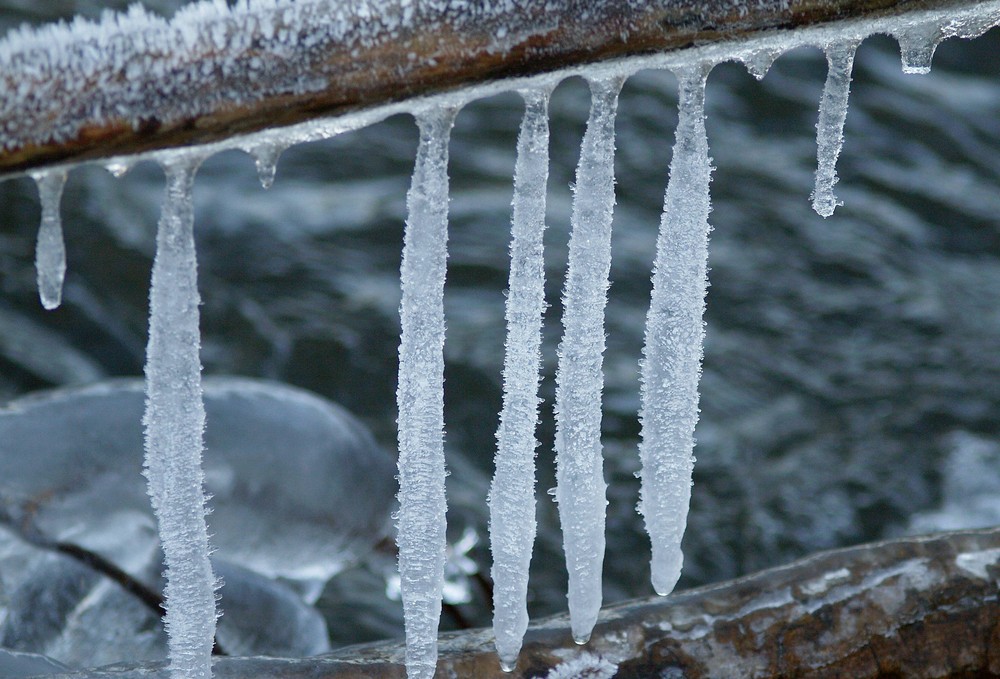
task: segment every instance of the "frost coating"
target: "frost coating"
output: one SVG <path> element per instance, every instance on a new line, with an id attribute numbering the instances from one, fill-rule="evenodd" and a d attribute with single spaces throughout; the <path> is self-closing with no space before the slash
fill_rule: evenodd
<path id="1" fill-rule="evenodd" d="M 548 90 L 522 91 L 526 106 L 518 141 L 517 161 L 515 166 L 510 276 L 506 312 L 508 332 L 504 372 L 504 397 L 497 439 L 496 469 L 489 494 L 491 547 L 493 555 L 492 577 L 494 585 L 494 631 L 501 664 L 505 671 L 513 671 L 528 622 L 526 599 L 529 567 L 536 530 L 534 486 L 537 413 L 542 317 L 545 309 L 543 243 L 548 172 Z"/>
<path id="2" fill-rule="evenodd" d="M 611 260 L 611 227 L 615 201 L 614 174 L 615 116 L 623 77 L 591 81 L 591 110 L 581 150 L 574 191 L 568 268 L 564 291 L 563 337 L 559 347 L 556 394 L 556 492 L 569 578 L 569 607 L 573 637 L 580 644 L 588 641 L 602 604 L 602 572 L 605 544 L 606 483 L 604 479 L 601 434 L 603 376 L 604 318 Z"/>
<path id="3" fill-rule="evenodd" d="M 698 386 L 701 370 L 707 271 L 710 200 L 709 185 L 712 171 L 705 126 L 705 82 L 711 66 L 679 71 L 679 116 L 654 265 L 650 308 L 648 313 L 641 369 L 641 498 L 639 507 L 652 542 L 652 584 L 659 595 L 670 594 L 680 576 L 683 559 L 681 545 L 690 501 L 693 465 L 694 430 L 698 419 Z"/>
<path id="4" fill-rule="evenodd" d="M 817 152 L 818 164 L 815 187 L 812 196 L 814 210 L 823 217 L 830 217 L 843 201 L 838 201 L 834 193 L 834 187 L 837 182 L 836 165 L 844 140 L 844 127 L 846 119 L 853 66 L 857 43 L 853 41 L 833 43 L 826 50 L 828 72 L 820 104 L 817 128 Z"/>
<path id="5" fill-rule="evenodd" d="M 146 454 L 144 468 L 166 563 L 165 624 L 169 639 L 170 673 L 176 679 L 208 679 L 211 675 L 211 657 L 216 625 L 215 579 L 211 570 L 205 512 L 204 476 L 201 465 L 205 419 L 201 385 L 200 342 L 196 258 L 193 231 L 192 185 L 197 164 L 186 161 L 166 166 L 167 187 L 157 238 L 150 293 L 150 321 L 146 368 L 147 398 L 144 418 Z"/>
<path id="6" fill-rule="evenodd" d="M 37 237 L 36 254 L 36 265 L 37 283 L 41 302 L 44 308 L 51 310 L 59 307 L 61 303 L 63 283 L 66 269 L 66 254 L 60 215 L 60 203 L 66 180 L 66 171 L 57 170 L 52 172 L 41 173 L 34 176 L 38 188 L 42 211 L 41 222 Z"/>
<path id="7" fill-rule="evenodd" d="M 446 550 L 445 465 L 443 447 L 443 349 L 444 341 L 443 290 L 446 272 L 449 183 L 447 171 L 449 137 L 456 109 L 435 109 L 417 116 L 420 137 L 412 183 L 406 199 L 408 209 L 401 272 L 402 291 L 398 389 L 399 497 L 398 533 L 399 563 L 407 645 L 406 654 L 407 677 L 413 679 L 433 677 L 437 660 L 437 632 L 440 615 Z"/>

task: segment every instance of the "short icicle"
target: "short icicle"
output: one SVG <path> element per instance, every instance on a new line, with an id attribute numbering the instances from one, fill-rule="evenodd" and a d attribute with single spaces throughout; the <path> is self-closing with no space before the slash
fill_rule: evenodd
<path id="1" fill-rule="evenodd" d="M 641 371 L 641 498 L 639 507 L 652 542 L 652 584 L 659 595 L 671 593 L 680 576 L 683 558 L 681 546 L 690 501 L 693 465 L 694 431 L 697 424 L 706 292 L 710 201 L 709 188 L 712 170 L 705 125 L 705 85 L 709 66 L 679 72 L 679 117 L 654 266 L 650 309 L 648 313 Z"/>
<path id="2" fill-rule="evenodd" d="M 144 419 L 146 456 L 144 471 L 157 520 L 166 565 L 165 622 L 168 635 L 170 674 L 173 679 L 208 679 L 211 675 L 211 659 L 217 615 L 215 594 L 216 582 L 210 564 L 203 475 L 201 464 L 205 418 L 201 385 L 200 340 L 196 257 L 193 230 L 192 188 L 197 163 L 189 160 L 166 164 L 167 188 L 158 231 L 150 294 L 150 317 L 146 369 L 147 399 Z"/>
<path id="3" fill-rule="evenodd" d="M 437 661 L 437 632 L 441 610 L 446 544 L 445 464 L 443 446 L 443 347 L 445 335 L 443 293 L 446 271 L 449 183 L 447 169 L 450 132 L 457 111 L 453 107 L 427 111 L 417 115 L 420 137 L 411 187 L 407 195 L 408 218 L 406 222 L 401 270 L 402 289 L 398 387 L 399 506 L 397 538 L 406 639 L 406 666 L 408 679 L 428 679 L 434 675 Z"/>
<path id="4" fill-rule="evenodd" d="M 826 49 L 828 72 L 820 104 L 817 128 L 817 152 L 818 166 L 812 200 L 814 210 L 823 217 L 830 217 L 841 203 L 834 194 L 834 187 L 838 181 L 836 165 L 844 140 L 844 127 L 847 113 L 853 66 L 857 45 L 855 41 L 831 43 Z"/>
<path id="5" fill-rule="evenodd" d="M 494 630 L 501 666 L 506 672 L 514 669 L 528 623 L 527 592 L 529 568 L 536 529 L 535 502 L 535 459 L 542 316 L 545 310 L 543 240 L 549 155 L 548 90 L 527 90 L 522 92 L 526 106 L 519 136 L 514 181 L 511 257 L 506 315 L 508 328 L 504 373 L 504 395 L 501 413 L 494 475 L 489 495 L 494 613 Z"/>
<path id="6" fill-rule="evenodd" d="M 38 290 L 41 302 L 45 309 L 52 310 L 60 307 L 66 267 L 66 253 L 60 214 L 60 204 L 67 176 L 65 171 L 57 170 L 33 175 L 38 189 L 42 209 L 41 222 L 37 237 L 36 252 L 36 270 Z"/>
<path id="7" fill-rule="evenodd" d="M 573 638 L 580 645 L 588 641 L 602 604 L 602 572 L 605 547 L 606 484 L 603 473 L 601 434 L 603 375 L 603 354 L 605 346 L 604 318 L 611 260 L 611 228 L 615 201 L 614 178 L 615 118 L 623 77 L 591 81 L 592 104 L 576 176 L 571 221 L 568 268 L 564 291 L 563 336 L 559 349 L 556 391 L 556 493 L 569 579 L 568 600 Z"/>

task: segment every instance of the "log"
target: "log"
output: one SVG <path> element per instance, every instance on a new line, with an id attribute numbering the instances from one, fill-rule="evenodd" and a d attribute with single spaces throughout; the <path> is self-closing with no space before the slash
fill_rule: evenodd
<path id="1" fill-rule="evenodd" d="M 636 2 L 577 0 L 507 3 L 472 2 L 456 11 L 449 2 L 344 3 L 339 0 L 307 0 L 275 6 L 253 0 L 260 7 L 227 9 L 223 2 L 197 4 L 180 11 L 170 22 L 136 12 L 94 24 L 78 20 L 73 26 L 14 32 L 0 46 L 0 176 L 51 166 L 208 144 L 311 120 L 365 110 L 494 81 L 558 72 L 609 60 L 682 50 L 783 31 L 794 35 L 806 27 L 930 11 L 949 14 L 981 4 L 967 0 L 765 0 L 743 3 L 730 0 L 654 0 Z M 503 12 L 489 8 L 491 4 L 508 6 Z"/>
<path id="2" fill-rule="evenodd" d="M 652 677 L 695 679 L 748 679 L 756 677 L 876 678 L 1000 677 L 1000 528 L 893 540 L 832 551 L 732 581 L 654 598 L 622 603 L 605 608 L 588 645 L 576 647 L 570 636 L 568 616 L 562 615 L 539 621 L 530 626 L 516 671 L 507 675 L 501 671 L 489 629 L 442 634 L 437 677 L 474 677 L 478 679 L 525 679 L 529 677 L 645 679 Z M 296 660 L 221 658 L 213 665 L 216 679 L 253 676 L 257 679 L 403 679 L 404 646 L 398 641 L 346 648 L 321 657 Z M 166 670 L 149 668 L 66 675 L 73 678 L 166 679 Z"/>

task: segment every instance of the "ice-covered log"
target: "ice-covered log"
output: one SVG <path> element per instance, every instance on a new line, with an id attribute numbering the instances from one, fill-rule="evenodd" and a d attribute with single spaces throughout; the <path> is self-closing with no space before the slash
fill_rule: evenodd
<path id="1" fill-rule="evenodd" d="M 497 662 L 490 629 L 441 635 L 438 676 L 490 678 L 542 677 L 558 666 L 592 670 L 585 676 L 604 677 L 617 667 L 616 679 L 683 676 L 687 679 L 738 677 L 885 677 L 995 676 L 1000 673 L 1000 602 L 996 596 L 1000 572 L 1000 528 L 895 540 L 832 551 L 736 580 L 660 597 L 620 604 L 605 609 L 588 645 L 578 648 L 572 640 L 566 615 L 537 622 L 529 628 L 515 673 L 504 675 Z M 404 678 L 402 644 L 395 642 L 346 649 L 325 656 L 301 660 L 217 659 L 214 676 L 271 679 L 309 676 L 314 679 Z M 65 679 L 161 679 L 166 673 L 130 671 L 61 675 Z"/>
<path id="2" fill-rule="evenodd" d="M 653 0 L 636 4 L 603 0 L 555 0 L 545 3 L 411 3 L 388 0 L 343 3 L 336 0 L 241 0 L 232 9 L 220 0 L 206 0 L 185 7 L 169 22 L 134 8 L 126 15 L 109 15 L 97 24 L 77 19 L 73 24 L 14 32 L 0 43 L 0 175 L 45 166 L 211 142 L 503 78 L 534 75 L 621 57 L 675 50 L 745 37 L 749 34 L 936 9 L 950 13 L 983 4 L 964 0 Z M 935 40 L 948 35 L 935 27 L 919 46 L 930 54 Z"/>

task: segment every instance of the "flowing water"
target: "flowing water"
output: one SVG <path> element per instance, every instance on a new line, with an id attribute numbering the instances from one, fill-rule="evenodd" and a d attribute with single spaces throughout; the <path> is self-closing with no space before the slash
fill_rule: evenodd
<path id="1" fill-rule="evenodd" d="M 817 48 L 783 55 L 760 83 L 737 64 L 719 65 L 707 80 L 707 133 L 714 166 L 708 309 L 697 454 L 681 587 L 729 578 L 823 549 L 925 529 L 997 520 L 995 500 L 962 504 L 963 496 L 1000 497 L 1000 190 L 1000 34 L 996 30 L 973 42 L 947 42 L 939 48 L 931 75 L 902 75 L 895 41 L 871 38 L 858 49 L 836 194 L 845 204 L 826 220 L 809 207 L 816 160 L 815 128 L 827 61 Z M 412 118 L 398 117 L 327 142 L 296 146 L 282 155 L 272 189 L 262 190 L 252 157 L 231 151 L 207 160 L 195 181 L 195 237 L 199 249 L 204 373 L 266 377 L 304 387 L 341 403 L 371 426 L 385 447 L 394 449 L 400 260 L 406 199 L 418 138 Z M 39 388 L 142 372 L 151 261 L 164 178 L 160 168 L 146 162 L 117 179 L 99 166 L 70 173 L 63 200 L 67 269 L 62 308 L 44 312 L 35 288 L 34 243 L 40 213 L 34 183 L 28 177 L 0 185 L 0 395 L 7 399 Z M 486 500 L 500 406 L 512 175 L 522 99 L 510 93 L 471 105 L 458 114 L 451 142 L 450 254 L 445 295 L 445 453 L 448 466 L 449 543 L 461 542 L 452 566 L 463 567 L 445 595 L 471 624 L 489 624 L 488 596 L 463 572 L 489 573 Z M 677 117 L 675 77 L 644 71 L 627 82 L 620 96 L 617 130 L 617 193 L 607 325 L 603 435 L 609 492 L 604 602 L 649 595 L 649 544 L 638 514 L 639 368 L 654 251 Z M 543 367 L 538 496 L 553 486 L 554 381 L 570 218 L 570 191 L 589 105 L 587 83 L 570 79 L 552 96 Z M 386 597 L 394 557 L 386 554 L 335 577 L 320 602 L 336 644 L 401 634 L 401 604 Z M 566 610 L 566 576 L 555 504 L 541 500 L 528 603 L 533 616 Z M 0 25 L 45 21 L 126 3 L 8 1 L 0 3 Z M 160 0 L 146 6 L 167 13 L 179 2 Z"/>

